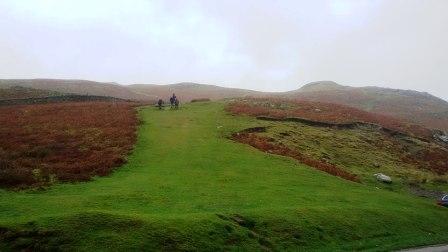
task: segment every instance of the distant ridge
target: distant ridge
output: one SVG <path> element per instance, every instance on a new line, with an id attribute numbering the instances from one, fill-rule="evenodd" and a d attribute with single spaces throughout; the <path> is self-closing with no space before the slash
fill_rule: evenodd
<path id="1" fill-rule="evenodd" d="M 366 87 L 357 87 L 343 86 L 331 81 L 311 82 L 296 90 L 284 93 L 282 97 L 305 100 L 325 102 L 346 105 L 372 112 L 393 116 L 426 126 L 432 128 L 436 128 L 448 131 L 448 102 L 425 92 L 421 92 L 410 90 L 405 90 L 375 87 L 370 86 Z"/>
<path id="2" fill-rule="evenodd" d="M 201 84 L 188 82 L 165 85 L 136 84 L 129 86 L 130 90 L 136 93 L 144 95 L 150 95 L 155 96 L 159 98 L 165 99 L 175 93 L 178 98 L 182 101 L 190 101 L 194 99 L 207 98 L 213 100 L 217 100 L 227 98 L 237 97 L 256 96 L 263 96 L 267 94 L 267 93 L 260 92 L 251 90 L 232 88 L 227 88 L 214 85 Z"/>
<path id="3" fill-rule="evenodd" d="M 0 88 L 5 88 L 17 86 L 53 91 L 61 93 L 67 93 L 83 95 L 109 96 L 123 99 L 142 100 L 151 100 L 152 97 L 135 93 L 131 91 L 125 86 L 117 84 L 99 82 L 84 80 L 72 80 L 50 79 L 5 79 L 0 81 Z"/>
<path id="4" fill-rule="evenodd" d="M 296 90 L 286 92 L 272 93 L 234 88 L 227 88 L 214 85 L 209 85 L 187 82 L 165 85 L 144 84 L 122 85 L 112 82 L 99 82 L 84 80 L 33 79 L 5 79 L 0 81 L 0 90 L 16 86 L 31 88 L 61 93 L 114 97 L 124 99 L 143 101 L 154 101 L 161 98 L 166 100 L 175 92 L 182 102 L 188 102 L 194 99 L 207 98 L 213 100 L 228 98 L 253 97 L 272 97 L 303 100 L 316 101 L 346 105 L 364 110 L 399 118 L 431 128 L 435 128 L 448 131 L 448 102 L 424 92 L 374 87 L 356 87 L 344 86 L 332 81 L 320 81 L 309 83 Z"/>
<path id="5" fill-rule="evenodd" d="M 305 85 L 300 88 L 301 89 L 296 90 L 296 92 L 313 92 L 324 91 L 339 90 L 343 90 L 350 87 L 344 86 L 332 81 L 319 81 L 317 82 L 312 82 Z"/>

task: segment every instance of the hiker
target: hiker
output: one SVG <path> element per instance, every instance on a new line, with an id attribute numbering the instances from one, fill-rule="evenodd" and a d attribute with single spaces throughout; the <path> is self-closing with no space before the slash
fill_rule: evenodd
<path id="1" fill-rule="evenodd" d="M 177 98 L 176 96 L 174 92 L 173 94 L 170 98 L 170 104 L 172 109 L 175 105 L 175 101 L 177 100 Z"/>
<path id="2" fill-rule="evenodd" d="M 157 104 L 160 111 L 162 109 L 163 103 L 164 103 L 162 99 L 159 99 Z"/>
<path id="3" fill-rule="evenodd" d="M 175 109 L 178 109 L 179 107 L 179 101 L 176 97 L 175 102 Z"/>
<path id="4" fill-rule="evenodd" d="M 173 108 L 174 102 L 173 97 L 170 97 L 170 108 Z"/>

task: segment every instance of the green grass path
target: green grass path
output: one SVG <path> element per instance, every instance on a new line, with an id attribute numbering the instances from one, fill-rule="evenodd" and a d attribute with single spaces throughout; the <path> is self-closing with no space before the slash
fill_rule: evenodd
<path id="1" fill-rule="evenodd" d="M 294 250 L 298 249 L 315 250 L 386 250 L 448 241 L 448 211 L 438 207 L 428 201 L 342 180 L 301 165 L 290 159 L 263 153 L 248 146 L 232 142 L 225 137 L 231 132 L 263 123 L 244 117 L 233 117 L 225 114 L 222 103 L 198 103 L 184 106 L 180 111 L 159 111 L 151 107 L 141 109 L 140 113 L 143 123 L 140 128 L 138 141 L 128 163 L 115 171 L 112 175 L 84 183 L 56 185 L 45 191 L 10 192 L 0 189 L 0 226 L 14 230 L 0 239 L 0 250 L 24 248 L 47 249 L 57 247 L 64 250 L 197 250 L 230 250 L 238 248 L 245 250 Z M 13 236 L 11 232 L 21 234 Z"/>

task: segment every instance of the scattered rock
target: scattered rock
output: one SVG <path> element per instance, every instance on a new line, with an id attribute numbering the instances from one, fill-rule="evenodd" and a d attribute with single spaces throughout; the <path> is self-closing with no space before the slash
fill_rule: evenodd
<path id="1" fill-rule="evenodd" d="M 416 184 L 411 184 L 410 187 L 410 192 L 415 195 L 421 197 L 436 199 L 439 199 L 446 194 L 445 192 L 441 191 L 431 190 L 423 188 L 420 186 Z"/>
<path id="2" fill-rule="evenodd" d="M 373 165 L 375 168 L 380 168 L 381 166 L 378 162 L 374 162 Z"/>
<path id="3" fill-rule="evenodd" d="M 448 144 L 448 137 L 447 133 L 440 131 L 438 131 L 433 135 L 434 139 L 435 139 L 444 143 Z"/>
<path id="4" fill-rule="evenodd" d="M 374 174 L 374 178 L 375 176 L 377 180 L 385 183 L 392 183 L 392 181 L 391 177 L 390 177 L 386 175 L 381 173 L 376 173 L 378 174 Z"/>

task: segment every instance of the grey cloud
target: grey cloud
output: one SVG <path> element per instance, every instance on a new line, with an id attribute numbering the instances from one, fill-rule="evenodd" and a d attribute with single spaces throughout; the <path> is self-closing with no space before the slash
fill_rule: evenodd
<path id="1" fill-rule="evenodd" d="M 443 98 L 448 99 L 447 73 L 448 69 L 448 16 L 444 13 L 448 6 L 448 0 L 406 0 L 368 1 L 364 0 L 314 1 L 179 1 L 113 0 L 109 1 L 65 0 L 19 1 L 5 0 L 0 3 L 0 78 L 32 78 L 37 77 L 76 78 L 127 83 L 167 83 L 183 81 L 191 81 L 237 87 L 271 91 L 289 90 L 311 81 L 330 80 L 353 86 L 372 85 L 426 91 Z"/>

